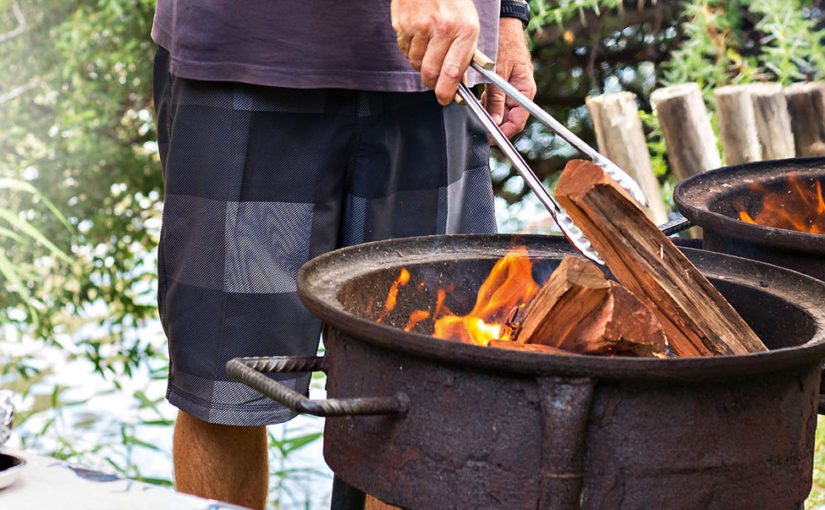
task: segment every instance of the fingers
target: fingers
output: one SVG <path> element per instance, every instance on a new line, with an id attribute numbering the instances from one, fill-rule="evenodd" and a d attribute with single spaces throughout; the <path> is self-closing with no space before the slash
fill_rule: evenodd
<path id="1" fill-rule="evenodd" d="M 435 90 L 436 97 L 442 105 L 449 104 L 455 96 L 458 86 L 470 63 L 477 41 L 480 28 L 477 11 L 472 0 L 391 0 L 391 16 L 393 28 L 396 32 L 398 45 L 402 55 L 409 60 L 412 67 L 421 72 L 422 83 L 427 87 Z"/>
<path id="2" fill-rule="evenodd" d="M 435 89 L 437 83 L 445 62 L 445 58 L 450 50 L 450 41 L 444 38 L 432 38 L 426 48 L 426 52 L 420 62 L 420 66 L 416 68 L 414 60 L 410 59 L 411 65 L 421 72 L 421 79 L 424 86 L 431 89 Z"/>
<path id="3" fill-rule="evenodd" d="M 520 106 L 508 108 L 504 121 L 500 125 L 502 132 L 509 138 L 521 132 L 524 128 L 530 115 L 528 111 Z"/>
<path id="4" fill-rule="evenodd" d="M 452 40 L 448 50 L 443 60 L 436 84 L 434 88 L 436 97 L 439 103 L 443 105 L 447 105 L 452 101 L 456 94 L 458 86 L 470 64 L 477 41 L 477 34 L 467 34 L 469 35 Z M 430 86 L 425 82 L 425 86 Z"/>
<path id="5" fill-rule="evenodd" d="M 521 22 L 514 18 L 501 18 L 499 22 L 499 43 L 496 66 L 496 72 L 518 90 L 530 99 L 535 97 L 536 89 L 531 58 Z M 502 132 L 510 138 L 523 130 L 529 118 L 529 112 L 510 98 L 505 98 L 503 93 L 495 87 L 488 87 L 484 100 L 486 109 L 499 124 Z"/>
<path id="6" fill-rule="evenodd" d="M 531 99 L 535 97 L 537 89 L 533 76 L 533 72 L 532 65 L 528 64 L 515 65 L 509 79 L 510 83 L 527 97 Z M 502 130 L 509 136 L 513 136 L 523 130 L 529 117 L 529 112 L 514 101 L 507 110 L 505 122 L 501 126 Z"/>
<path id="7" fill-rule="evenodd" d="M 507 137 L 512 137 L 523 130 L 530 116 L 529 112 L 511 98 L 506 96 L 501 90 L 494 86 L 488 85 L 482 98 L 482 103 L 490 115 Z M 531 66 L 521 64 L 513 66 L 509 66 L 500 63 L 497 69 L 500 75 L 518 90 L 531 99 L 535 97 L 536 87 Z"/>
<path id="8" fill-rule="evenodd" d="M 499 89 L 492 85 L 488 85 L 485 90 L 482 100 L 484 106 L 496 124 L 501 125 L 504 118 L 505 110 L 505 105 L 506 95 Z"/>
<path id="9" fill-rule="evenodd" d="M 428 34 L 424 33 L 416 33 L 412 38 L 410 43 L 409 52 L 406 56 L 413 68 L 421 72 L 423 62 L 430 44 L 430 38 Z"/>
<path id="10" fill-rule="evenodd" d="M 411 39 L 406 36 L 407 35 L 399 34 L 397 36 L 397 43 L 402 55 L 406 58 L 408 58 L 411 43 Z"/>
<path id="11" fill-rule="evenodd" d="M 491 85 L 488 85 L 482 97 L 482 103 L 492 118 L 500 128 L 503 134 L 509 138 L 521 132 L 525 127 L 530 115 L 528 111 L 507 97 L 497 88 Z M 494 143 L 491 137 L 490 144 Z"/>

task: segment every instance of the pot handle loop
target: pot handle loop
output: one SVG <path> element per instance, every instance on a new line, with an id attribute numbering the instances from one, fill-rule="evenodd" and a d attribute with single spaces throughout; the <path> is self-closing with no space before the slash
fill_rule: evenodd
<path id="1" fill-rule="evenodd" d="M 296 412 L 324 417 L 366 415 L 403 414 L 409 409 L 409 397 L 401 391 L 390 397 L 361 397 L 357 398 L 312 400 L 281 383 L 268 377 L 264 373 L 292 373 L 326 371 L 326 357 L 310 356 L 283 356 L 281 357 L 241 357 L 230 360 L 226 365 L 226 371 L 229 376 L 237 380 Z"/>

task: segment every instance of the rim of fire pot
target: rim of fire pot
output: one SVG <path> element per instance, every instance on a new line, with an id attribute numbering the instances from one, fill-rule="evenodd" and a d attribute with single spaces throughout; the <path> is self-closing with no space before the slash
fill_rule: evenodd
<path id="1" fill-rule="evenodd" d="M 821 253 L 825 255 L 825 235 L 811 233 L 747 223 L 740 220 L 711 210 L 711 206 L 720 199 L 722 194 L 727 195 L 746 190 L 749 184 L 754 183 L 764 184 L 784 178 L 792 171 L 805 175 L 815 174 L 820 178 L 825 178 L 825 157 L 816 157 L 754 162 L 723 167 L 707 171 L 690 177 L 677 184 L 673 193 L 674 202 L 678 210 L 694 224 L 722 235 L 752 243 L 756 243 L 792 251 L 803 251 L 807 253 Z"/>
<path id="2" fill-rule="evenodd" d="M 300 299 L 314 315 L 334 328 L 371 344 L 415 357 L 433 359 L 444 363 L 527 376 L 593 377 L 603 380 L 679 381 L 742 376 L 781 370 L 791 366 L 818 363 L 825 354 L 825 283 L 803 274 L 773 265 L 733 256 L 688 248 L 682 249 L 707 277 L 746 286 L 791 302 L 810 316 L 815 334 L 802 345 L 749 354 L 665 359 L 618 357 L 573 354 L 563 355 L 484 347 L 405 331 L 356 316 L 345 309 L 338 296 L 344 282 L 384 269 L 431 262 L 487 259 L 496 260 L 504 255 L 516 239 L 525 245 L 532 257 L 559 258 L 574 251 L 563 237 L 513 234 L 471 234 L 414 237 L 367 243 L 333 251 L 315 258 L 303 265 L 298 274 L 297 288 Z M 758 273 L 758 278 L 746 279 L 747 273 Z"/>

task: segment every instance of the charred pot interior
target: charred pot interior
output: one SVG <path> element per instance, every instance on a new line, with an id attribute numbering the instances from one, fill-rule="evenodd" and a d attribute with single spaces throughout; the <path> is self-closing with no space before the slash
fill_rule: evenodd
<path id="1" fill-rule="evenodd" d="M 822 191 L 825 187 L 825 158 L 808 158 L 751 163 L 712 170 L 687 179 L 678 184 L 674 190 L 674 202 L 679 211 L 692 222 L 703 229 L 703 248 L 769 262 L 800 271 L 820 279 L 825 279 L 825 236 L 821 232 L 825 217 L 825 202 Z"/>

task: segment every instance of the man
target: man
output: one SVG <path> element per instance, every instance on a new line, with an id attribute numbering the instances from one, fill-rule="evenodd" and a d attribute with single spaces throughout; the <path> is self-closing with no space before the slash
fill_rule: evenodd
<path id="1" fill-rule="evenodd" d="M 266 425 L 289 420 L 294 414 L 225 375 L 224 364 L 233 357 L 315 354 L 321 325 L 302 307 L 295 294 L 296 271 L 307 259 L 341 246 L 398 236 L 495 231 L 487 136 L 465 108 L 452 102 L 476 47 L 497 60 L 498 73 L 532 98 L 536 91 L 525 40 L 518 2 L 491 0 L 390 0 L 366 2 L 280 2 L 269 0 L 158 0 L 152 36 L 159 46 L 155 67 L 155 98 L 166 195 L 159 253 L 159 311 L 170 345 L 169 401 L 180 409 L 174 432 L 174 471 L 177 490 L 255 508 L 264 508 L 267 491 Z M 506 103 L 498 91 L 487 91 L 482 100 L 508 136 L 523 129 L 528 112 Z M 309 376 L 282 380 L 300 392 L 307 392 Z M 469 74 L 470 86 L 480 77 Z"/>

